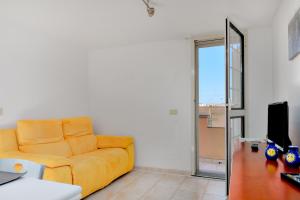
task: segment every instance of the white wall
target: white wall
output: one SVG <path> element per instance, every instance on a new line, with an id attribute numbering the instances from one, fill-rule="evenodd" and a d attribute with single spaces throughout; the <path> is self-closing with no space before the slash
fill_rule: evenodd
<path id="1" fill-rule="evenodd" d="M 266 138 L 267 130 L 267 112 L 268 104 L 272 102 L 273 93 L 272 78 L 272 31 L 271 27 L 262 27 L 258 28 L 252 28 L 248 30 L 247 53 L 247 59 L 245 83 L 246 85 L 245 89 L 246 93 L 246 104 L 247 116 L 246 121 L 247 123 L 246 136 L 252 138 Z"/>
<path id="2" fill-rule="evenodd" d="M 16 119 L 29 118 L 43 118 L 73 116 L 87 114 L 89 109 L 95 123 L 95 128 L 100 133 L 123 135 L 132 134 L 137 140 L 137 166 L 144 166 L 173 169 L 190 170 L 191 166 L 192 120 L 191 100 L 192 92 L 192 53 L 189 41 L 184 40 L 157 42 L 92 51 L 89 56 L 89 64 L 86 50 L 78 48 L 51 37 L 38 26 L 39 30 L 35 30 L 10 21 L 5 21 L 7 16 L 3 15 L 0 19 L 1 30 L 0 35 L 0 107 L 4 107 L 4 114 L 0 122 L 1 127 L 14 127 Z M 269 28 L 255 28 L 248 31 L 248 62 L 246 74 L 246 101 L 248 105 L 247 136 L 252 137 L 265 137 L 266 127 L 266 108 L 271 99 L 272 93 L 271 59 L 272 45 Z M 295 133 L 299 129 L 300 123 L 296 111 L 300 109 L 296 98 L 300 95 L 297 91 L 300 81 L 297 75 L 299 62 L 299 58 L 292 62 L 287 62 L 286 55 L 287 25 L 288 19 L 299 4 L 296 0 L 283 1 L 283 5 L 275 21 L 273 30 L 276 34 L 274 38 L 275 47 L 274 58 L 275 62 L 274 83 L 277 89 L 273 91 L 278 99 L 288 99 L 293 109 L 292 113 L 291 128 Z M 178 109 L 178 115 L 169 115 L 169 109 Z"/>
<path id="3" fill-rule="evenodd" d="M 273 24 L 273 44 L 274 46 L 273 55 L 274 75 L 273 73 L 274 95 L 274 100 L 278 101 L 282 101 L 287 100 L 289 104 L 290 116 L 289 124 L 290 128 L 290 136 L 293 143 L 294 144 L 300 145 L 300 56 L 298 56 L 293 60 L 289 62 L 288 55 L 288 24 L 300 6 L 300 0 L 283 0 L 274 19 Z"/>
<path id="4" fill-rule="evenodd" d="M 17 119 L 40 118 L 53 118 L 67 116 L 73 116 L 87 114 L 88 110 L 87 73 L 87 54 L 85 50 L 80 50 L 69 44 L 65 44 L 56 38 L 47 37 L 46 33 L 35 31 L 18 24 L 1 20 L 0 43 L 0 89 L 1 93 L 0 98 L 0 107 L 2 107 L 4 112 L 0 122 L 1 128 L 8 127 L 14 127 Z"/>
<path id="5" fill-rule="evenodd" d="M 105 134 L 126 135 L 130 134 L 134 136 L 136 141 L 136 151 L 137 155 L 136 166 L 142 166 L 171 169 L 190 170 L 191 164 L 191 84 L 192 77 L 190 50 L 190 42 L 186 40 L 178 40 L 134 45 L 94 51 L 90 53 L 89 60 L 89 76 L 90 106 L 91 114 L 94 119 L 95 128 L 97 133 Z M 169 109 L 178 109 L 178 115 L 169 115 Z"/>
<path id="6" fill-rule="evenodd" d="M 137 166 L 153 167 L 171 169 L 192 170 L 191 154 L 193 136 L 192 129 L 193 120 L 192 115 L 192 84 L 193 74 L 192 53 L 190 42 L 185 40 L 179 40 L 142 44 L 98 50 L 89 53 L 89 80 L 90 108 L 91 114 L 94 119 L 95 128 L 98 133 L 122 135 L 132 134 L 136 139 L 137 157 Z M 267 104 L 272 101 L 272 51 L 271 28 L 257 28 L 248 30 L 249 45 L 246 86 L 248 108 L 247 137 L 265 138 L 267 125 Z M 169 109 L 178 108 L 178 116 L 169 116 Z"/>

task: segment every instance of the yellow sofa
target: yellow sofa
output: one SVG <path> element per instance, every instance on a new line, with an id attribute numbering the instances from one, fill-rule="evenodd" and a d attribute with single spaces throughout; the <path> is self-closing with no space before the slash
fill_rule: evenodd
<path id="1" fill-rule="evenodd" d="M 30 160 L 45 165 L 45 170 L 43 179 L 48 180 L 78 185 L 82 187 L 82 198 L 104 187 L 120 176 L 132 170 L 134 165 L 134 147 L 133 138 L 128 136 L 118 136 L 94 135 L 90 117 L 78 117 L 59 120 L 21 120 L 17 122 L 17 128 L 8 130 L 0 130 L 0 158 L 14 158 Z"/>

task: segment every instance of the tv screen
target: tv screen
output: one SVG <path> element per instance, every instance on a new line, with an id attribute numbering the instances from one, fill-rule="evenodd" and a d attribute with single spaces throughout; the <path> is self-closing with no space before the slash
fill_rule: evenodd
<path id="1" fill-rule="evenodd" d="M 268 105 L 268 131 L 267 138 L 272 141 L 279 146 L 279 149 L 285 153 L 288 149 L 288 146 L 292 144 L 291 143 L 288 133 L 289 132 L 289 128 L 288 123 L 289 125 L 288 118 L 289 113 L 288 108 L 288 103 L 286 102 L 279 102 L 281 103 L 276 103 Z"/>

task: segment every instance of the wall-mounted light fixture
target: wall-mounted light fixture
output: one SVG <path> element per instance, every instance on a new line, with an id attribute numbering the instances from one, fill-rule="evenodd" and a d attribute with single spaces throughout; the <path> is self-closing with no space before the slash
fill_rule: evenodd
<path id="1" fill-rule="evenodd" d="M 155 14 L 155 8 L 150 6 L 151 3 L 150 0 L 142 0 L 146 6 L 147 7 L 147 11 L 150 18 L 151 17 Z"/>

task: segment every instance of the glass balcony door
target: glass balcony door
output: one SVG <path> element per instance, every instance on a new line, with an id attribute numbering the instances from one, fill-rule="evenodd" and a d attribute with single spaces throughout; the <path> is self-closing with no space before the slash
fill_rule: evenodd
<path id="1" fill-rule="evenodd" d="M 231 166 L 235 142 L 237 142 L 237 139 L 244 136 L 245 107 L 244 102 L 244 35 L 233 23 L 226 19 L 226 35 L 225 39 L 226 55 L 226 97 L 225 101 L 226 121 L 226 175 L 227 195 L 229 192 L 230 181 L 231 171 Z"/>

